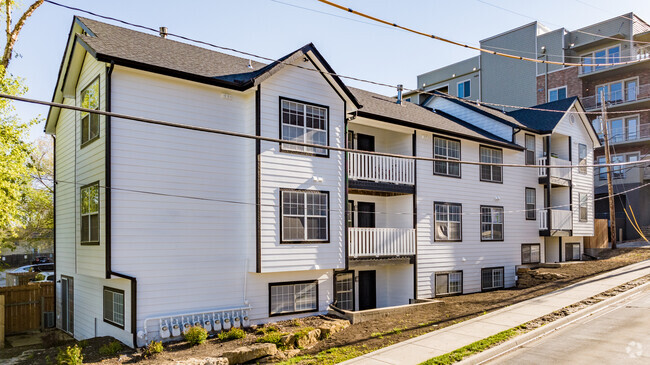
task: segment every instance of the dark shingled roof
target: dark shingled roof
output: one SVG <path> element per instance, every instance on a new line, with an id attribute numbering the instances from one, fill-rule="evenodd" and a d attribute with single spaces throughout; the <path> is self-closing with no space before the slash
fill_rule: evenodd
<path id="1" fill-rule="evenodd" d="M 86 18 L 78 17 L 76 18 L 86 30 L 88 34 L 77 36 L 84 46 L 101 62 L 114 62 L 118 64 L 196 81 L 240 90 L 244 90 L 258 84 L 290 63 L 312 52 L 328 73 L 335 74 L 334 71 L 318 51 L 314 45 L 310 43 L 270 64 L 266 64 L 184 43 L 137 31 L 112 25 Z M 360 106 L 357 101 L 345 85 L 336 75 L 331 75 L 334 80 L 355 105 Z"/>
<path id="2" fill-rule="evenodd" d="M 556 126 L 565 114 L 557 111 L 566 112 L 578 98 L 576 96 L 534 106 L 535 109 L 543 109 L 548 111 L 525 109 L 520 109 L 506 113 L 520 122 L 530 128 L 540 131 L 540 133 L 551 133 Z"/>
<path id="3" fill-rule="evenodd" d="M 380 120 L 435 132 L 484 142 L 521 150 L 522 147 L 502 138 L 456 118 L 438 113 L 414 103 L 403 101 L 401 105 L 396 103 L 397 98 L 381 95 L 357 88 L 349 87 L 351 91 L 363 106 L 358 112 L 359 116 Z"/>

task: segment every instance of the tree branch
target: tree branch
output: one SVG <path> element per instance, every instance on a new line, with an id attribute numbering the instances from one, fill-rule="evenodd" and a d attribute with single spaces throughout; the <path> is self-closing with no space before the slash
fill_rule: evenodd
<path id="1" fill-rule="evenodd" d="M 37 8 L 43 4 L 44 0 L 38 0 L 28 7 L 28 8 L 19 19 L 10 33 L 9 31 L 11 19 L 10 10 L 10 0 L 6 0 L 7 14 L 7 40 L 1 65 L 4 66 L 5 70 L 8 68 L 9 62 L 11 58 L 14 47 L 18 36 L 27 19 L 32 15 Z"/>

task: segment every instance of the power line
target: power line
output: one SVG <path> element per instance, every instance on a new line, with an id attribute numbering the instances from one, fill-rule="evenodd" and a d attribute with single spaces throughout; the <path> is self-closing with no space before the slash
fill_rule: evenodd
<path id="1" fill-rule="evenodd" d="M 584 63 L 562 62 L 557 61 L 541 60 L 534 58 L 513 55 L 507 53 L 499 52 L 458 42 L 442 37 L 420 31 L 375 17 L 343 6 L 327 0 L 317 0 L 323 3 L 342 10 L 358 15 L 362 17 L 416 34 L 444 42 L 461 47 L 471 49 L 485 53 L 512 59 L 542 64 L 551 64 L 565 66 L 580 66 L 609 67 L 613 66 L 626 65 L 641 62 L 639 60 L 592 64 Z"/>
<path id="2" fill-rule="evenodd" d="M 4 98 L 18 101 L 55 107 L 89 113 L 136 121 L 150 124 L 196 131 L 255 140 L 313 148 L 330 150 L 338 152 L 344 152 L 361 153 L 358 150 L 347 148 L 294 141 L 277 138 L 253 135 L 244 133 L 190 125 L 134 116 L 118 113 L 110 112 L 39 100 L 0 93 L 0 98 Z M 363 151 L 364 154 L 432 162 L 449 162 L 472 165 L 485 166 L 519 167 L 526 168 L 547 168 L 547 165 L 533 165 L 501 163 L 490 163 L 477 161 L 449 160 L 445 158 L 439 158 L 398 154 L 372 151 Z M 645 165 L 649 161 L 632 161 L 606 165 L 553 165 L 552 168 L 578 168 L 610 166 L 620 166 Z"/>
<path id="3" fill-rule="evenodd" d="M 228 51 L 263 60 L 314 72 L 361 82 L 384 87 L 388 87 L 395 90 L 397 86 L 375 81 L 324 71 L 318 69 L 308 68 L 288 62 L 255 54 L 250 52 L 238 50 L 230 47 L 226 47 L 176 34 L 172 33 L 168 33 L 168 37 L 175 37 L 187 41 L 226 51 Z M 51 0 L 43 0 L 49 4 L 84 13 L 103 19 L 114 21 L 122 24 L 149 31 L 154 33 L 158 33 L 157 29 L 119 19 L 112 17 L 99 14 L 86 10 L 58 3 Z M 533 110 L 549 112 L 570 113 L 589 115 L 590 114 L 600 114 L 597 112 L 580 112 L 553 110 L 549 110 L 541 108 L 519 106 L 487 102 L 481 102 L 481 104 L 504 108 Z M 609 112 L 610 114 L 617 113 L 624 113 L 643 112 L 650 111 L 650 109 L 641 109 L 637 110 Z M 433 93 L 415 89 L 404 88 L 404 91 L 409 91 L 416 92 L 427 95 L 436 95 Z M 439 96 L 452 99 L 465 100 L 449 95 L 445 94 Z"/>

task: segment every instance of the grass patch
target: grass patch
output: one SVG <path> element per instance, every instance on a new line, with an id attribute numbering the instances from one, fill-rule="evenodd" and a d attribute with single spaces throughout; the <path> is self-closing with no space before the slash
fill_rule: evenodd
<path id="1" fill-rule="evenodd" d="M 391 330 L 383 332 L 376 332 L 371 334 L 371 337 L 374 338 L 383 338 L 384 336 L 396 334 L 400 334 L 406 327 L 402 328 L 396 327 Z"/>
<path id="2" fill-rule="evenodd" d="M 234 328 L 234 327 L 227 331 L 226 331 L 219 333 L 217 337 L 223 342 L 244 338 L 246 334 L 245 335 L 245 331 L 239 328 Z"/>
<path id="3" fill-rule="evenodd" d="M 278 364 L 279 365 L 293 365 L 297 364 L 318 365 L 332 365 L 357 357 L 361 356 L 376 349 L 373 348 L 369 348 L 365 346 L 353 346 L 337 347 L 326 350 L 314 355 L 305 355 L 292 358 Z"/>
<path id="4" fill-rule="evenodd" d="M 491 347 L 518 335 L 524 326 L 519 326 L 501 332 L 453 351 L 449 353 L 435 357 L 426 361 L 421 363 L 420 365 L 441 365 L 452 364 L 474 354 L 479 353 Z"/>
<path id="5" fill-rule="evenodd" d="M 282 343 L 281 338 L 288 334 L 281 332 L 273 331 L 265 334 L 261 337 L 256 340 L 257 343 L 270 343 L 274 344 L 279 348 L 277 349 L 283 350 L 288 349 L 286 345 Z"/>
<path id="6" fill-rule="evenodd" d="M 280 331 L 278 327 L 274 325 L 266 325 L 268 326 L 261 327 L 257 329 L 255 333 L 259 335 L 263 335 L 274 332 L 278 332 Z"/>

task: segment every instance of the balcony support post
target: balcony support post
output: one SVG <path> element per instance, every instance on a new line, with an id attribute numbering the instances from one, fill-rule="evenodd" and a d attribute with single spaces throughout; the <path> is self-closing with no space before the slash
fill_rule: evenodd
<path id="1" fill-rule="evenodd" d="M 545 199 L 546 201 L 546 205 L 547 211 L 546 209 L 547 219 L 547 226 L 550 232 L 552 228 L 551 211 L 551 190 L 552 186 L 551 181 L 551 134 L 546 139 L 546 148 L 547 154 L 546 159 L 547 157 L 546 166 L 547 164 L 546 172 L 547 178 Z"/>

